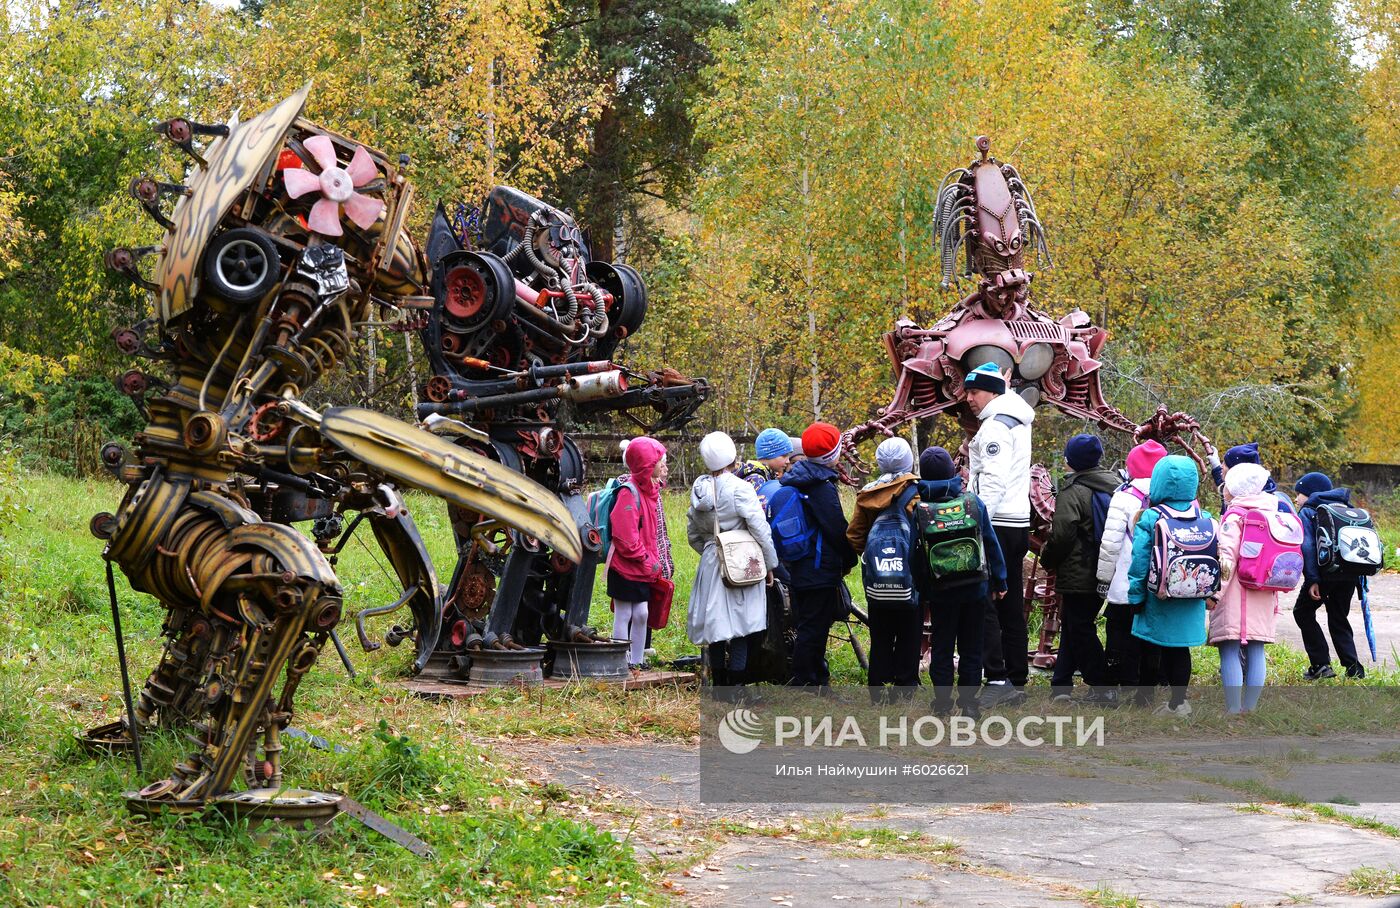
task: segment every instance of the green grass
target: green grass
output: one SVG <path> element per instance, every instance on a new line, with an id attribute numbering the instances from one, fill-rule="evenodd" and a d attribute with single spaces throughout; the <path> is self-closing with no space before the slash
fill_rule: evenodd
<path id="1" fill-rule="evenodd" d="M 1382 868 L 1362 867 L 1354 870 L 1345 877 L 1338 887 L 1341 891 L 1351 894 L 1375 897 L 1400 894 L 1400 871 L 1392 867 Z"/>
<path id="2" fill-rule="evenodd" d="M 0 540 L 0 579 L 7 592 L 6 632 L 0 635 L 0 905 L 128 904 L 237 905 L 327 904 L 436 905 L 617 903 L 625 896 L 663 904 L 658 867 L 639 864 L 630 844 L 559 809 L 557 793 L 478 742 L 500 737 L 551 738 L 590 732 L 592 737 L 690 737 L 695 731 L 694 695 L 674 689 L 626 695 L 614 690 L 502 691 L 468 702 L 437 704 L 413 698 L 387 683 L 406 673 L 412 645 L 367 654 L 349 647 L 361 677 L 351 682 L 332 653 L 325 654 L 299 689 L 295 724 L 346 748 L 345 754 L 319 751 L 298 740 L 286 740 L 285 769 L 289 784 L 350 794 L 429 842 L 438 857 L 426 862 L 342 816 L 326 836 L 217 820 L 160 818 L 151 822 L 128 815 L 121 794 L 164 775 L 190 745 L 174 733 L 157 733 L 145 741 L 146 774 L 138 777 L 128 757 L 91 758 L 75 744 L 73 733 L 120 716 L 120 694 L 99 542 L 86 533 L 90 514 L 115 507 L 120 491 L 115 483 L 30 476 L 23 481 L 22 509 Z M 132 592 L 117 574 L 133 681 L 139 684 L 156 660 L 163 610 L 149 597 Z M 347 589 L 347 612 L 390 599 L 396 590 L 368 552 L 352 544 L 338 566 Z M 445 513 L 424 499 L 413 499 L 414 513 L 435 556 L 445 559 L 451 548 Z"/>
<path id="3" fill-rule="evenodd" d="M 1100 885 L 1092 889 L 1084 890 L 1081 894 L 1081 899 L 1086 905 L 1097 906 L 1097 908 L 1138 908 L 1140 903 L 1137 897 L 1119 892 L 1104 884 Z"/>

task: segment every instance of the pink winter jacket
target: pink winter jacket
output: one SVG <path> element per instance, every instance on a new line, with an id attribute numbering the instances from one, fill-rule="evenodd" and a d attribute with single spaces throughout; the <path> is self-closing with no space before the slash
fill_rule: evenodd
<path id="1" fill-rule="evenodd" d="M 1219 558 L 1222 570 L 1222 588 L 1215 607 L 1209 611 L 1209 644 L 1231 641 L 1259 641 L 1271 643 L 1276 641 L 1276 617 L 1279 611 L 1278 592 L 1245 589 L 1239 582 L 1237 568 L 1242 532 L 1242 521 L 1239 514 L 1231 514 L 1231 510 L 1256 508 L 1277 511 L 1279 499 L 1271 493 L 1261 493 L 1233 498 L 1221 522 L 1219 536 Z"/>
<path id="2" fill-rule="evenodd" d="M 666 454 L 664 446 L 654 439 L 644 436 L 631 441 L 623 455 L 630 472 L 630 480 L 640 495 L 634 495 L 629 487 L 619 490 L 610 518 L 611 541 L 607 565 L 624 578 L 648 583 L 662 576 L 662 561 L 658 546 L 658 522 L 660 511 L 660 489 L 651 477 L 656 465 Z"/>

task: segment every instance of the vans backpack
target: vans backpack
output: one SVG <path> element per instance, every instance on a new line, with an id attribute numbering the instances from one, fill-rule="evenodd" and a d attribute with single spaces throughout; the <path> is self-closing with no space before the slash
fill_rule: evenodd
<path id="1" fill-rule="evenodd" d="M 920 502 L 916 510 L 917 521 L 932 580 L 944 586 L 960 586 L 986 581 L 988 574 L 976 495 L 968 494 L 956 499 L 943 502 Z"/>
<path id="2" fill-rule="evenodd" d="M 1237 570 L 1241 586 L 1247 589 L 1289 593 L 1302 583 L 1304 566 L 1302 553 L 1303 529 L 1301 522 L 1296 516 L 1276 509 L 1232 509 L 1226 511 L 1226 517 L 1234 515 L 1240 519 L 1241 533 Z"/>
<path id="3" fill-rule="evenodd" d="M 1162 505 L 1152 508 L 1160 515 L 1153 528 L 1153 540 L 1147 585 L 1159 599 L 1199 599 L 1215 595 L 1219 591 L 1221 570 L 1218 559 L 1218 541 L 1215 521 L 1201 512 L 1200 508 L 1193 504 L 1189 510 L 1179 511 Z"/>
<path id="4" fill-rule="evenodd" d="M 599 558 L 605 558 L 609 551 L 611 539 L 611 515 L 619 493 L 624 488 L 629 489 L 635 498 L 639 498 L 637 490 L 628 477 L 613 477 L 602 488 L 589 494 L 587 498 L 587 520 L 598 532 L 600 539 Z"/>
<path id="5" fill-rule="evenodd" d="M 917 493 L 917 489 L 912 482 L 893 504 L 878 515 L 871 525 L 862 557 L 862 577 L 868 604 L 871 608 L 909 606 L 915 601 L 915 582 L 913 574 L 914 525 L 907 510 L 909 503 Z"/>
<path id="6" fill-rule="evenodd" d="M 1377 573 L 1383 565 L 1384 550 L 1373 519 L 1367 511 L 1337 502 L 1330 502 L 1318 505 L 1314 519 L 1316 550 L 1319 569 L 1322 574 L 1340 577 L 1368 576 Z"/>
<path id="7" fill-rule="evenodd" d="M 822 546 L 820 534 L 811 518 L 806 505 L 808 496 L 795 487 L 783 485 L 768 499 L 769 520 L 773 544 L 780 561 L 791 564 L 814 556 L 820 563 Z"/>

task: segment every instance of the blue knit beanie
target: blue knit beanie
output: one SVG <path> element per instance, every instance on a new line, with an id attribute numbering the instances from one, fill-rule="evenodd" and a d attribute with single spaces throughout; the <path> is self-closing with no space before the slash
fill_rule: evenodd
<path id="1" fill-rule="evenodd" d="M 920 477 L 925 480 L 949 480 L 957 473 L 956 466 L 948 451 L 941 447 L 934 446 L 926 449 L 921 453 L 919 461 Z"/>
<path id="2" fill-rule="evenodd" d="M 767 428 L 758 434 L 754 443 L 755 456 L 760 460 L 767 460 L 792 454 L 793 449 L 790 438 L 785 432 L 776 428 Z"/>
<path id="3" fill-rule="evenodd" d="M 1103 453 L 1102 443 L 1097 436 L 1090 434 L 1078 434 L 1069 439 L 1065 447 L 1065 458 L 1070 468 L 1075 471 L 1087 470 L 1097 466 L 1101 460 Z"/>
<path id="4" fill-rule="evenodd" d="M 1006 392 L 1006 382 L 998 366 L 994 363 L 989 362 L 977 367 L 965 377 L 964 384 L 966 389 L 977 389 L 989 391 L 996 394 L 1002 394 Z"/>
<path id="5" fill-rule="evenodd" d="M 1333 489 L 1333 484 L 1328 476 L 1320 472 L 1310 472 L 1301 476 L 1294 486 L 1294 491 L 1309 497 L 1315 494 Z"/>
<path id="6" fill-rule="evenodd" d="M 1242 463 L 1261 464 L 1257 442 L 1253 442 L 1236 446 L 1229 448 L 1222 459 L 1226 469 Z"/>

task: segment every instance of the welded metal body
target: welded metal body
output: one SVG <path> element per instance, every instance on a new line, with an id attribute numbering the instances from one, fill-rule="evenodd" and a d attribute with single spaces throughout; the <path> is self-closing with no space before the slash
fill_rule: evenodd
<path id="1" fill-rule="evenodd" d="M 585 647 L 593 644 L 616 665 L 596 677 L 626 672 L 625 656 L 586 625 L 599 558 L 597 533 L 586 521 L 584 456 L 568 430 L 618 413 L 645 432 L 676 429 L 690 421 L 709 393 L 704 379 L 688 379 L 670 370 L 640 373 L 612 360 L 618 344 L 641 328 L 648 302 L 642 278 L 627 265 L 591 260 L 587 240 L 569 214 L 517 190 L 497 186 L 480 209 L 456 231 L 439 208 L 427 247 L 435 303 L 421 335 L 433 370 L 416 410 L 438 432 L 457 431 L 457 443 L 528 477 L 553 492 L 574 517 L 583 543 L 583 560 L 577 566 L 537 540 L 503 530 L 469 507 L 449 508 L 460 558 L 446 587 L 440 637 L 419 643 L 447 657 L 433 659 L 426 673 L 486 680 L 488 662 L 462 657 L 561 640 Z"/>
<path id="2" fill-rule="evenodd" d="M 967 405 L 963 382 L 968 371 L 993 361 L 1010 377 L 1010 388 L 1033 406 L 1048 405 L 1073 417 L 1093 421 L 1103 428 L 1179 446 L 1204 468 L 1203 455 L 1214 450 L 1192 416 L 1161 410 L 1139 425 L 1104 399 L 1098 355 L 1109 335 L 1078 308 L 1057 320 L 1035 308 L 1030 295 L 1034 273 L 1025 267 L 1028 249 L 1050 262 L 1044 231 L 1027 187 L 1016 169 L 989 156 L 990 140 L 984 136 L 977 139 L 979 159 L 946 175 L 935 203 L 934 243 L 946 289 L 956 281 L 960 256 L 963 263 L 962 276 L 975 281 L 976 288 L 928 330 L 904 319 L 883 340 L 896 374 L 893 401 L 878 411 L 877 418 L 847 432 L 851 441 L 893 433 L 899 426 L 949 412 L 971 440 L 980 423 Z M 1053 664 L 1053 642 L 1059 626 L 1059 600 L 1054 579 L 1035 563 L 1026 575 L 1025 599 L 1028 611 L 1039 602 L 1044 619 L 1035 659 L 1043 667 Z M 1038 465 L 1032 469 L 1032 552 L 1037 552 L 1048 534 L 1055 498 L 1048 471 Z M 966 443 L 958 455 L 965 465 Z"/>
<path id="3" fill-rule="evenodd" d="M 401 169 L 384 156 L 300 118 L 309 86 L 250 121 L 209 128 L 175 119 L 157 127 L 193 159 L 186 187 L 134 180 L 131 191 L 166 233 L 159 247 L 112 250 L 106 262 L 153 292 L 155 316 L 113 334 L 122 351 L 164 365 L 166 378 L 130 371 L 121 381 L 148 420 L 129 450 L 109 443 L 103 461 L 129 488 L 115 513 L 98 515 L 91 526 L 134 589 L 155 596 L 166 610 L 164 650 L 135 703 L 137 726 L 160 723 L 188 728 L 192 751 L 169 775 L 130 796 L 133 810 L 196 810 L 240 787 L 261 792 L 283 786 L 280 736 L 292 717 L 294 695 L 342 617 L 346 595 L 332 565 L 345 539 L 342 514 L 368 521 L 402 584 L 415 627 L 433 633 L 441 614 L 441 593 L 431 562 L 396 489 L 416 486 L 546 541 L 565 559 L 581 557 L 574 521 L 553 497 L 518 474 L 428 433 L 375 412 L 345 407 L 319 412 L 302 402 L 303 393 L 346 359 L 377 307 L 400 311 L 426 308 L 426 262 L 402 227 L 412 190 Z M 120 748 L 129 737 L 121 722 L 88 733 L 93 744 Z M 155 252 L 154 279 L 146 279 L 139 259 Z M 314 542 L 291 524 L 314 520 Z M 207 148 L 194 150 L 193 134 L 213 137 Z M 290 816 L 316 800 L 285 804 Z"/>

